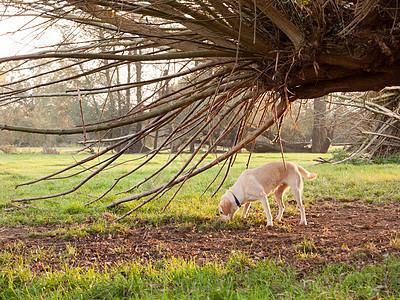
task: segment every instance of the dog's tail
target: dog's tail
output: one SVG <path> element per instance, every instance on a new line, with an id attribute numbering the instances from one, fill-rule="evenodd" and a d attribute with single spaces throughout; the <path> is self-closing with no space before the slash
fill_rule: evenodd
<path id="1" fill-rule="evenodd" d="M 311 173 L 306 170 L 302 167 L 298 165 L 297 166 L 297 167 L 301 175 L 305 178 L 309 180 L 312 180 L 316 178 L 318 174 L 314 173 Z"/>

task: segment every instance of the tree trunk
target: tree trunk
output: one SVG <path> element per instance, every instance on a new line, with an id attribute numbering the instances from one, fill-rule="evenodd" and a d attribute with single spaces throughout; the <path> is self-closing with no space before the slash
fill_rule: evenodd
<path id="1" fill-rule="evenodd" d="M 160 83 L 161 87 L 161 88 L 159 92 L 159 97 L 162 98 L 166 96 L 169 92 L 169 85 L 167 81 L 163 81 Z M 159 131 L 158 128 L 155 132 L 153 145 L 153 149 L 156 149 L 158 146 Z M 169 68 L 168 68 L 164 70 L 163 75 L 163 76 L 167 76 L 169 72 Z"/>
<path id="2" fill-rule="evenodd" d="M 326 116 L 327 112 L 326 103 L 322 97 L 314 99 L 314 119 L 312 137 L 312 153 L 326 153 L 330 145 L 331 140 L 328 136 L 328 132 L 326 122 Z"/>
<path id="3" fill-rule="evenodd" d="M 158 146 L 158 140 L 159 132 L 157 129 L 155 132 L 153 145 L 153 149 L 156 149 Z"/>
<path id="4" fill-rule="evenodd" d="M 126 153 L 140 153 L 147 152 L 150 150 L 145 146 L 145 142 L 144 137 L 143 139 L 137 142 L 128 149 Z M 140 82 L 142 79 L 142 62 L 138 61 L 139 62 L 135 62 L 136 79 L 136 82 Z M 138 105 L 138 109 L 140 109 L 142 105 L 140 104 L 142 101 L 142 89 L 140 85 L 136 88 L 136 102 Z M 142 129 L 142 122 L 137 122 L 135 127 L 131 128 L 136 132 L 140 132 Z M 134 50 L 134 55 L 141 55 L 141 51 L 139 50 Z"/>

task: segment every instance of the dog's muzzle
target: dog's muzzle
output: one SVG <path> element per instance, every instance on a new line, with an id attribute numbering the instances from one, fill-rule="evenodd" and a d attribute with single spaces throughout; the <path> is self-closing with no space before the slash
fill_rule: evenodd
<path id="1" fill-rule="evenodd" d="M 229 215 L 225 215 L 221 214 L 221 218 L 223 222 L 227 222 L 231 220 L 230 216 Z"/>

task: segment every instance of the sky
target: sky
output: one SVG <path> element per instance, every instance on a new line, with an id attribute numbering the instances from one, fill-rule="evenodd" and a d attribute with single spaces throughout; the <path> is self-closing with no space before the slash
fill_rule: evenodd
<path id="1" fill-rule="evenodd" d="M 0 57 L 4 57 L 9 56 L 34 52 L 40 50 L 37 48 L 57 39 L 57 33 L 50 30 L 43 34 L 42 33 L 38 39 L 33 29 L 19 30 L 22 28 L 29 22 L 31 26 L 41 21 L 37 20 L 32 20 L 32 17 L 14 17 L 6 19 L 0 20 Z"/>
<path id="2" fill-rule="evenodd" d="M 25 45 L 24 38 L 26 35 L 26 33 L 22 33 L 8 34 L 10 32 L 17 30 L 23 26 L 29 20 L 24 18 L 12 18 L 5 20 L 0 21 L 0 56 L 3 57 L 17 54 L 19 52 L 28 45 Z"/>

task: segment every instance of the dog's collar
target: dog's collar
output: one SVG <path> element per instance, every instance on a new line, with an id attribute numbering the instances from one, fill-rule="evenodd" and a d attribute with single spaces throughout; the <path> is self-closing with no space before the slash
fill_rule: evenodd
<path id="1" fill-rule="evenodd" d="M 229 190 L 232 194 L 234 198 L 235 202 L 238 207 L 241 207 L 241 205 L 235 194 L 230 190 Z"/>

